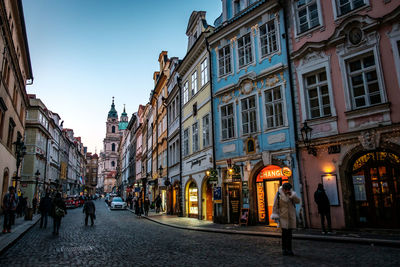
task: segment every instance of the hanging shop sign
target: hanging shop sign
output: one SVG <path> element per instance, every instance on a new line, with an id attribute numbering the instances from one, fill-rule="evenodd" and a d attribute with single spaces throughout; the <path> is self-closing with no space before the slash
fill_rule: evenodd
<path id="1" fill-rule="evenodd" d="M 261 182 L 266 179 L 282 178 L 284 180 L 289 178 L 292 174 L 292 172 L 290 168 L 288 167 L 284 167 L 282 168 L 278 166 L 274 165 L 269 165 L 261 170 L 257 177 L 257 182 Z"/>
<path id="2" fill-rule="evenodd" d="M 215 182 L 213 181 L 218 181 L 218 174 L 217 170 L 216 170 L 212 168 L 208 170 L 207 171 L 206 173 L 209 178 L 209 181 Z"/>
<path id="3" fill-rule="evenodd" d="M 213 190 L 213 199 L 214 203 L 222 203 L 222 188 L 220 187 L 214 187 Z"/>

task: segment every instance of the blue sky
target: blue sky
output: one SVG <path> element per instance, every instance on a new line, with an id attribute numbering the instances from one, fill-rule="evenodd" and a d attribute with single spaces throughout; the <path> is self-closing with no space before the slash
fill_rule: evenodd
<path id="1" fill-rule="evenodd" d="M 203 10 L 207 12 L 207 22 L 212 25 L 221 12 L 221 0 L 150 0 L 144 1 L 128 0 L 23 0 L 24 12 L 34 79 L 34 83 L 26 88 L 28 93 L 37 95 L 50 110 L 59 114 L 64 122 L 64 127 L 73 128 L 76 136 L 81 136 L 84 144 L 91 152 L 103 150 L 103 139 L 105 135 L 105 123 L 113 95 L 119 116 L 125 103 L 129 118 L 139 105 L 148 103 L 150 91 L 154 85 L 152 78 L 153 72 L 159 70 L 158 55 L 163 50 L 168 51 L 169 57 L 176 56 L 183 59 L 187 48 L 187 38 L 185 34 L 188 20 L 193 10 Z"/>

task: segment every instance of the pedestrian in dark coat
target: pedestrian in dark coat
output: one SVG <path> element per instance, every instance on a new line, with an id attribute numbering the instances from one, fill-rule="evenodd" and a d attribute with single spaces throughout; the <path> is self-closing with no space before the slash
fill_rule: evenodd
<path id="1" fill-rule="evenodd" d="M 42 198 L 39 205 L 39 210 L 41 215 L 40 222 L 40 228 L 45 228 L 47 227 L 48 215 L 50 214 L 52 206 L 52 201 L 49 195 L 49 193 L 46 193 L 45 197 Z"/>
<path id="2" fill-rule="evenodd" d="M 159 194 L 155 200 L 156 209 L 156 213 L 159 213 L 160 211 L 161 206 L 162 202 L 161 197 Z"/>
<path id="3" fill-rule="evenodd" d="M 318 184 L 318 187 L 314 194 L 314 199 L 318 207 L 318 213 L 320 214 L 321 224 L 322 230 L 324 234 L 330 233 L 331 231 L 331 222 L 330 207 L 330 203 L 322 184 L 320 184 L 322 183 Z M 326 232 L 325 225 L 325 217 L 327 221 L 328 231 L 329 232 Z"/>
<path id="4" fill-rule="evenodd" d="M 61 195 L 58 191 L 53 201 L 52 202 L 52 206 L 53 226 L 53 233 L 54 235 L 58 235 L 59 234 L 59 230 L 61 223 L 62 218 L 62 216 L 63 218 L 66 213 L 67 215 L 66 206 L 62 198 L 61 199 Z M 63 211 L 63 212 L 61 211 L 62 209 Z"/>
<path id="5" fill-rule="evenodd" d="M 91 226 L 95 225 L 94 224 L 95 214 L 95 206 L 93 202 L 91 197 L 89 197 L 87 201 L 85 201 L 83 209 L 83 212 L 86 214 L 85 219 L 85 226 L 89 225 L 88 224 L 88 218 L 90 217 L 91 222 Z"/>
<path id="6" fill-rule="evenodd" d="M 300 200 L 292 189 L 292 185 L 289 183 L 284 183 L 279 189 L 275 197 L 273 206 L 273 210 L 271 215 L 271 219 L 275 220 L 279 220 L 279 226 L 282 230 L 282 249 L 283 255 L 293 255 L 292 246 L 292 229 L 296 229 L 296 209 L 295 204 L 300 203 Z"/>
<path id="7" fill-rule="evenodd" d="M 18 204 L 16 209 L 17 217 L 21 217 L 23 216 L 25 212 L 24 211 L 26 206 L 25 199 L 22 193 L 21 194 L 18 198 Z"/>
<path id="8" fill-rule="evenodd" d="M 38 201 L 36 195 L 32 200 L 33 214 L 36 214 L 37 205 Z"/>
<path id="9" fill-rule="evenodd" d="M 6 232 L 10 233 L 11 231 L 11 227 L 13 223 L 15 217 L 15 213 L 17 208 L 18 202 L 18 197 L 13 186 L 9 186 L 9 193 L 6 194 L 3 198 L 2 207 L 4 215 L 3 233 L 7 233 Z"/>
<path id="10" fill-rule="evenodd" d="M 144 212 L 145 216 L 149 216 L 148 215 L 150 204 L 150 202 L 148 197 L 145 197 L 144 204 Z"/>

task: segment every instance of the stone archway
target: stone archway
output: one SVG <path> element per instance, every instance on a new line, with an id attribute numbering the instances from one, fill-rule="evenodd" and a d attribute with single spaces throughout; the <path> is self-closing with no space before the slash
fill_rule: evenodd
<path id="1" fill-rule="evenodd" d="M 213 215 L 214 211 L 212 197 L 212 186 L 210 182 L 209 184 L 209 178 L 205 176 L 203 179 L 201 190 L 201 204 L 202 202 L 201 211 L 201 215 L 203 220 L 213 221 Z"/>
<path id="2" fill-rule="evenodd" d="M 199 190 L 198 186 L 196 182 L 193 178 L 190 178 L 187 182 L 185 186 L 185 199 L 186 215 L 189 217 L 195 218 L 199 218 L 200 211 L 199 210 Z"/>
<path id="3" fill-rule="evenodd" d="M 392 143 L 385 143 L 380 147 L 373 150 L 366 150 L 362 145 L 356 146 L 349 150 L 341 159 L 339 167 L 340 179 L 345 222 L 347 228 L 360 227 L 396 228 L 400 227 L 400 219 L 399 215 L 389 219 L 381 219 L 383 212 L 397 214 L 400 212 L 399 200 L 400 196 L 395 193 L 393 189 L 395 183 L 393 181 L 397 180 L 397 187 L 400 187 L 399 183 L 400 169 L 400 155 L 395 151 L 400 151 L 400 146 Z"/>
<path id="4" fill-rule="evenodd" d="M 256 180 L 258 175 L 262 169 L 266 167 L 263 162 L 262 160 L 255 164 L 249 175 L 248 181 L 249 183 L 249 204 L 250 208 L 249 221 L 249 225 L 254 225 L 258 224 L 258 214 L 257 195 Z M 273 158 L 270 164 L 271 165 L 276 165 L 284 168 L 284 164 L 279 160 Z"/>

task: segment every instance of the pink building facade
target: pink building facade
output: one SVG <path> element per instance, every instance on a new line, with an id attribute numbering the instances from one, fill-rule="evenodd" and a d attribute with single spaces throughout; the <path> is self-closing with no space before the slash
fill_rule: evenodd
<path id="1" fill-rule="evenodd" d="M 300 170 L 303 187 L 304 213 L 308 227 L 320 228 L 320 221 L 314 196 L 318 183 L 323 183 L 331 205 L 332 227 L 337 229 L 370 227 L 379 228 L 400 228 L 400 56 L 400 2 L 392 0 L 304 0 L 292 1 L 287 15 L 289 19 L 291 52 L 298 122 Z M 311 146 L 306 146 L 300 133 L 305 124 L 311 128 Z"/>

